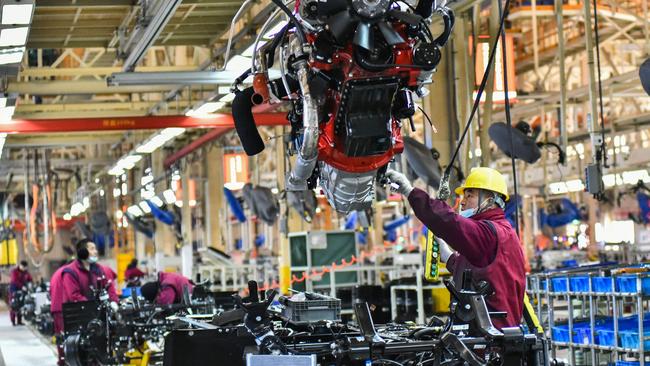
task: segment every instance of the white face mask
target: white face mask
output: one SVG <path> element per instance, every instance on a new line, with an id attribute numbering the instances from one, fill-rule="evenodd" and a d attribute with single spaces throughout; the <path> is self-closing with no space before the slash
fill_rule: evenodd
<path id="1" fill-rule="evenodd" d="M 91 256 L 88 258 L 88 262 L 91 263 L 96 263 L 98 261 L 98 257 L 96 256 Z"/>
<path id="2" fill-rule="evenodd" d="M 465 209 L 460 211 L 459 214 L 460 215 L 466 218 L 469 218 L 475 214 L 475 209 Z"/>

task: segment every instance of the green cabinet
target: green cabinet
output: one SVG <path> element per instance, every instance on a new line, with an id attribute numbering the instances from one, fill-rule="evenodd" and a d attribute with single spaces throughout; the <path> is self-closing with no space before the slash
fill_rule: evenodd
<path id="1" fill-rule="evenodd" d="M 321 272 L 323 266 L 330 268 L 332 263 L 340 264 L 344 260 L 349 261 L 358 255 L 355 230 L 341 230 L 339 231 L 317 231 L 294 233 L 289 235 L 291 266 L 292 275 L 301 278 L 304 271 L 310 272 L 314 269 Z M 291 286 L 296 290 L 312 290 L 322 288 L 330 288 L 330 273 L 325 273 L 320 280 L 310 280 L 295 283 Z M 350 272 L 335 273 L 336 287 L 355 285 L 358 281 L 356 271 Z"/>

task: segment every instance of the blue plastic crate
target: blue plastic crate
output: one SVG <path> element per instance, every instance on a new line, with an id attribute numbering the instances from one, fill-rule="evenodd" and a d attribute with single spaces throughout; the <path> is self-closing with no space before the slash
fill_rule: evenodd
<path id="1" fill-rule="evenodd" d="M 141 292 L 140 287 L 126 287 L 122 289 L 122 293 L 121 296 L 123 298 L 127 298 L 132 296 L 131 294 L 134 288 L 135 288 L 138 296 L 141 296 Z"/>
<path id="2" fill-rule="evenodd" d="M 576 260 L 574 259 L 568 259 L 570 260 L 566 260 L 562 261 L 562 268 L 571 268 L 578 267 L 578 264 Z"/>
<path id="3" fill-rule="evenodd" d="M 624 348 L 638 349 L 640 344 L 639 341 L 640 339 L 638 331 L 621 331 L 619 332 L 621 339 L 621 346 Z M 644 349 L 650 349 L 650 340 L 644 340 Z M 644 331 L 644 337 L 650 337 L 650 331 Z"/>
<path id="4" fill-rule="evenodd" d="M 591 329 L 588 324 L 587 326 L 574 326 L 573 331 L 574 333 L 572 339 L 573 343 L 580 344 L 593 344 L 591 332 Z"/>
<path id="5" fill-rule="evenodd" d="M 639 366 L 640 364 L 640 362 L 636 361 L 623 361 L 620 360 L 616 361 L 616 366 Z"/>
<path id="6" fill-rule="evenodd" d="M 634 293 L 638 293 L 637 284 L 637 276 L 633 275 L 622 276 L 616 277 L 616 292 Z M 641 291 L 645 294 L 650 294 L 650 278 L 642 278 Z"/>
<path id="7" fill-rule="evenodd" d="M 576 292 L 588 292 L 589 290 L 589 277 L 587 276 L 577 276 L 573 277 L 569 277 L 569 287 L 571 291 Z"/>
<path id="8" fill-rule="evenodd" d="M 552 286 L 552 290 L 555 292 L 567 292 L 568 290 L 568 281 L 567 277 L 557 277 L 551 279 Z"/>
<path id="9" fill-rule="evenodd" d="M 617 344 L 615 334 L 613 330 L 602 329 L 598 329 L 596 330 L 597 338 L 597 344 L 604 346 L 617 346 Z"/>
<path id="10" fill-rule="evenodd" d="M 568 325 L 560 325 L 562 326 L 557 326 L 552 328 L 552 330 L 553 340 L 557 342 L 569 342 L 570 340 L 569 334 Z"/>
<path id="11" fill-rule="evenodd" d="M 539 284 L 540 284 L 540 288 L 542 291 L 546 291 L 548 288 L 548 284 L 546 280 L 541 280 Z"/>
<path id="12" fill-rule="evenodd" d="M 612 284 L 611 277 L 593 277 L 592 280 L 592 290 L 595 292 L 612 292 Z"/>

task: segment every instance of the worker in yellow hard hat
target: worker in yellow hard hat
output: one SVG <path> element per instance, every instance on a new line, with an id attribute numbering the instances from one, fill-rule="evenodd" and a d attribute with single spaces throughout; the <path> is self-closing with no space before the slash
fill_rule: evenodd
<path id="1" fill-rule="evenodd" d="M 416 216 L 439 239 L 443 241 L 440 246 L 441 260 L 447 263 L 447 267 L 454 276 L 454 281 L 459 285 L 465 269 L 472 269 L 474 283 L 485 281 L 491 284 L 495 292 L 485 300 L 490 311 L 507 313 L 506 318 L 493 318 L 493 324 L 498 328 L 518 326 L 522 317 L 525 286 L 525 262 L 522 247 L 516 232 L 504 216 L 505 203 L 509 197 L 505 179 L 497 170 L 481 167 L 473 169 L 462 186 L 454 191 L 462 197 L 460 205 L 461 210 L 457 213 L 445 201 L 431 198 L 425 191 L 412 187 L 405 175 L 390 169 L 386 174 L 393 189 L 407 197 Z"/>

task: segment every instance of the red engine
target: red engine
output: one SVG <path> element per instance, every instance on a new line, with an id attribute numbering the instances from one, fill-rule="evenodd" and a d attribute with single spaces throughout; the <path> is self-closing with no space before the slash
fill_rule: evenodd
<path id="1" fill-rule="evenodd" d="M 270 93 L 258 83 L 253 90 L 240 92 L 232 106 L 238 132 L 246 150 L 251 132 L 250 124 L 242 123 L 242 113 L 236 113 L 238 99 L 248 107 L 248 99 L 262 101 L 268 93 L 280 97 L 295 92 L 298 96 L 289 115 L 295 149 L 298 154 L 298 160 L 287 178 L 287 190 L 302 190 L 315 187 L 317 181 L 337 211 L 346 212 L 368 208 L 374 191 L 374 183 L 384 172 L 390 161 L 403 150 L 401 131 L 403 121 L 411 120 L 416 111 L 412 93 L 420 93 L 422 85 L 428 81 L 441 58 L 440 48 L 446 43 L 453 25 L 453 14 L 446 8 L 434 9 L 441 15 L 445 25 L 445 31 L 434 40 L 426 21 L 434 11 L 431 0 L 423 0 L 411 11 L 404 11 L 391 0 L 302 0 L 290 16 L 291 21 L 268 47 L 259 51 L 260 70 L 250 70 L 257 76 L 256 80 L 266 80 L 268 66 L 274 63 L 275 49 L 281 44 L 280 63 L 285 71 L 280 81 L 268 83 Z"/>

